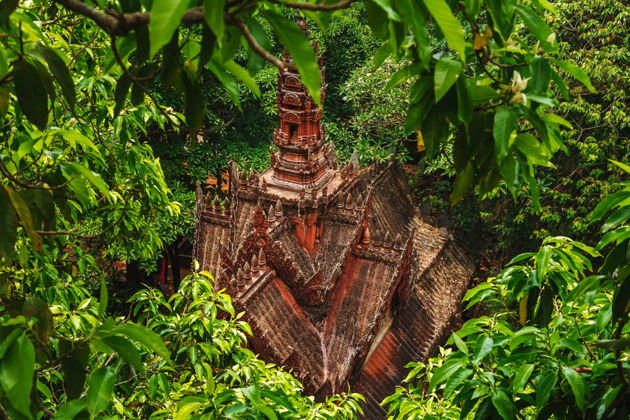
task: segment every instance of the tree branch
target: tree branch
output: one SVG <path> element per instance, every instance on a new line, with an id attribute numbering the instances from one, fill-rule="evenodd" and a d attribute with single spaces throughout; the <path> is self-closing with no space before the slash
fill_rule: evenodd
<path id="1" fill-rule="evenodd" d="M 232 18 L 225 21 L 230 24 L 236 26 L 245 38 L 251 48 L 260 56 L 281 70 L 291 69 L 292 70 L 296 70 L 295 65 L 278 59 L 262 47 L 258 43 L 251 33 L 242 19 L 236 18 Z"/>
<path id="2" fill-rule="evenodd" d="M 268 0 L 269 2 L 287 7 L 289 8 L 313 11 L 330 11 L 342 9 L 347 8 L 353 3 L 362 0 L 343 0 L 336 3 L 329 4 L 323 3 L 318 4 L 306 3 L 300 3 L 288 1 L 276 0 Z"/>

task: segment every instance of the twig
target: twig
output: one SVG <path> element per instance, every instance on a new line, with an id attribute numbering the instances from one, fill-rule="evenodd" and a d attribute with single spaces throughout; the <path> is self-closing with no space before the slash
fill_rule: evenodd
<path id="1" fill-rule="evenodd" d="M 323 3 L 316 4 L 308 3 L 299 3 L 287 1 L 275 0 L 267 0 L 272 3 L 273 3 L 290 8 L 295 9 L 314 11 L 330 11 L 342 9 L 347 8 L 353 3 L 362 0 L 343 0 L 336 3 L 329 4 Z"/>
<path id="2" fill-rule="evenodd" d="M 238 18 L 232 18 L 228 19 L 229 23 L 237 27 L 243 35 L 251 48 L 260 56 L 281 70 L 291 69 L 292 70 L 296 70 L 295 64 L 288 63 L 278 59 L 267 51 L 261 46 L 260 46 L 247 27 L 242 19 Z"/>
<path id="3" fill-rule="evenodd" d="M 68 235 L 76 237 L 82 239 L 93 239 L 98 237 L 111 230 L 121 222 L 126 211 L 128 202 L 125 200 L 125 204 L 118 219 L 111 224 L 100 232 L 96 234 L 91 235 L 87 235 L 77 234 L 76 232 L 77 228 L 70 231 L 35 231 L 40 235 L 46 236 L 63 235 Z"/>

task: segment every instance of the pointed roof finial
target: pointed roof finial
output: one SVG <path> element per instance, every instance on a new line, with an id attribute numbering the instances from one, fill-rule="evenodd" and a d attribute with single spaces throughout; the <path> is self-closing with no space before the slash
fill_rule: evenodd
<path id="1" fill-rule="evenodd" d="M 243 272 L 240 267 L 237 272 L 237 276 L 236 277 L 238 288 L 242 290 L 244 288 L 245 284 L 245 277 Z"/>
<path id="2" fill-rule="evenodd" d="M 369 227 L 369 224 L 364 227 L 362 237 L 361 243 L 366 246 L 370 244 L 371 239 L 371 235 Z"/>
<path id="3" fill-rule="evenodd" d="M 269 223 L 271 224 L 276 222 L 275 212 L 273 206 L 273 204 L 270 204 L 267 214 L 267 218 Z"/>
<path id="4" fill-rule="evenodd" d="M 266 255 L 263 248 L 260 248 L 258 255 L 258 262 L 260 269 L 264 269 L 267 265 Z"/>
<path id="5" fill-rule="evenodd" d="M 350 211 L 353 207 L 353 203 L 354 203 L 352 194 L 349 192 L 346 196 L 345 204 L 345 208 Z"/>
<path id="6" fill-rule="evenodd" d="M 383 247 L 388 248 L 390 248 L 392 245 L 391 235 L 389 231 L 390 230 L 386 231 L 383 241 Z"/>
<path id="7" fill-rule="evenodd" d="M 397 250 L 401 250 L 402 248 L 402 238 L 400 233 L 395 237 L 394 242 L 394 249 Z"/>
<path id="8" fill-rule="evenodd" d="M 259 262 L 257 256 L 254 254 L 251 261 L 251 271 L 253 276 L 257 276 L 259 272 Z"/>
<path id="9" fill-rule="evenodd" d="M 374 237 L 373 244 L 378 247 L 382 246 L 383 240 L 382 232 L 377 228 L 375 231 Z"/>
<path id="10" fill-rule="evenodd" d="M 244 278 L 247 282 L 251 280 L 252 279 L 252 275 L 251 268 L 249 262 L 248 263 L 247 260 L 243 266 L 243 274 Z"/>
<path id="11" fill-rule="evenodd" d="M 283 206 L 281 200 L 278 200 L 275 207 L 275 216 L 278 218 L 280 218 L 284 216 Z"/>

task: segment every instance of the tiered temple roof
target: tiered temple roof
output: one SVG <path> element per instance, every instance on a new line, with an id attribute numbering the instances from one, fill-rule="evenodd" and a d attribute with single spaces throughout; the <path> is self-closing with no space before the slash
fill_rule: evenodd
<path id="1" fill-rule="evenodd" d="M 347 389 L 347 384 L 367 397 L 365 409 L 367 418 L 383 418 L 385 412 L 379 404 L 407 374 L 406 363 L 426 358 L 449 331 L 474 267 L 471 261 L 449 235 L 423 222 L 402 169 L 393 162 L 361 168 L 355 155 L 348 164 L 338 165 L 332 144 L 326 143 L 321 121 L 321 111 L 307 94 L 297 73 L 285 69 L 279 75 L 277 100 L 281 125 L 275 132 L 270 168 L 262 174 L 247 174 L 233 166 L 229 169 L 229 197 L 221 200 L 198 191 L 195 256 L 202 268 L 214 274 L 218 287 L 227 289 L 255 332 L 250 345 L 265 359 L 287 367 L 305 384 L 306 391 L 320 397 Z"/>

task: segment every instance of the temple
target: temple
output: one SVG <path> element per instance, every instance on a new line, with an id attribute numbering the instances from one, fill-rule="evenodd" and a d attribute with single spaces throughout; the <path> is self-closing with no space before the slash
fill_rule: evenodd
<path id="1" fill-rule="evenodd" d="M 327 142 L 321 120 L 322 112 L 308 95 L 296 72 L 284 69 L 278 76 L 277 102 L 280 124 L 274 135 L 270 168 L 262 174 L 240 172 L 234 164 L 230 169 L 227 197 L 214 196 L 215 192 L 204 193 L 198 186 L 194 256 L 201 268 L 212 273 L 219 288 L 225 288 L 254 330 L 250 346 L 265 359 L 290 369 L 303 383 L 308 393 L 321 397 L 350 388 L 366 397 L 364 409 L 366 418 L 384 418 L 385 412 L 380 403 L 409 372 L 404 366 L 409 362 L 426 359 L 449 333 L 459 311 L 459 303 L 475 267 L 469 258 L 447 233 L 423 222 L 402 168 L 393 161 L 361 168 L 355 154 L 347 164 L 338 164 L 332 143 Z"/>

